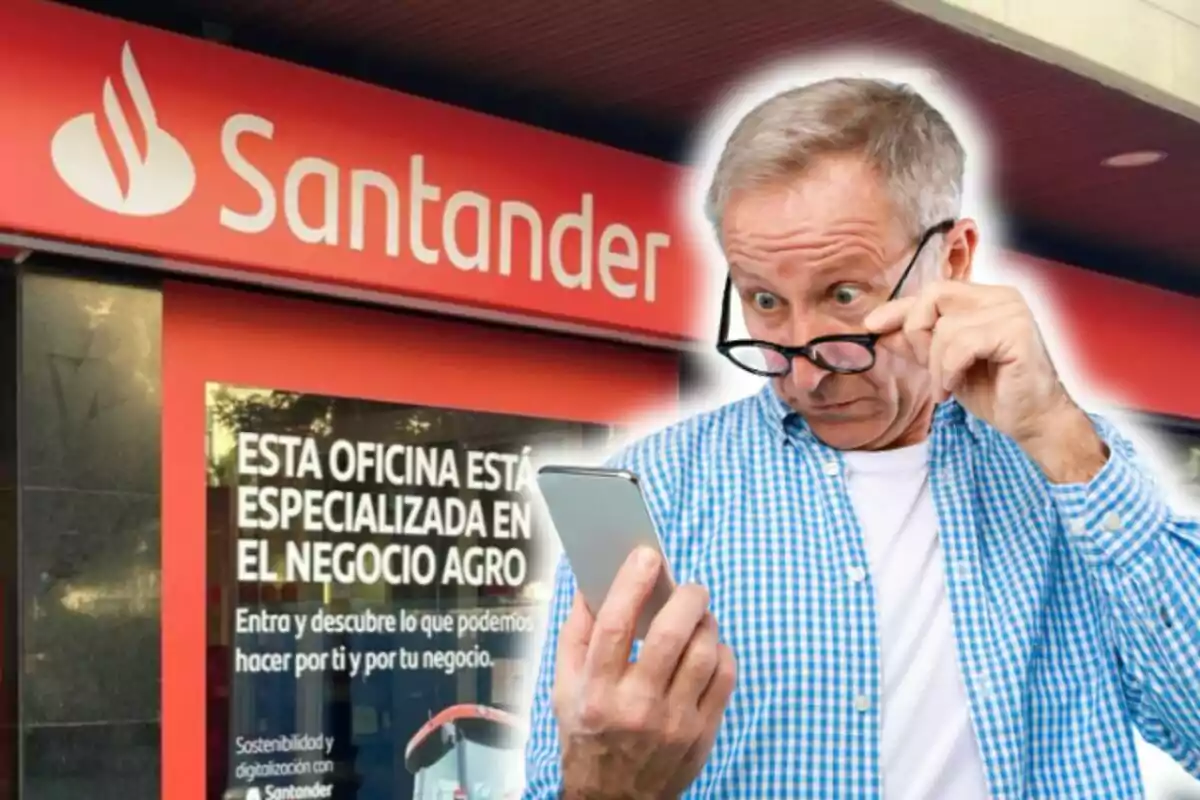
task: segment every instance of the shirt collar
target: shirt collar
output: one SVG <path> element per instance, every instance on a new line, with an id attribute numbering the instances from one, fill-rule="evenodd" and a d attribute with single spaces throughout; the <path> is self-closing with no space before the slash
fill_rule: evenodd
<path id="1" fill-rule="evenodd" d="M 757 396 L 756 400 L 763 418 L 769 428 L 777 431 L 782 441 L 786 441 L 790 435 L 808 441 L 816 441 L 815 436 L 801 415 L 794 411 L 776 392 L 771 382 L 766 381 Z M 979 439 L 986 424 L 965 409 L 955 399 L 951 399 L 938 405 L 934 413 L 932 424 L 933 431 L 965 425 L 972 436 Z"/>

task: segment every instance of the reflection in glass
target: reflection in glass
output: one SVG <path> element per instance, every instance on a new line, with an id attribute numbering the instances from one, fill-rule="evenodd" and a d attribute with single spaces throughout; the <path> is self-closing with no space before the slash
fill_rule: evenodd
<path id="1" fill-rule="evenodd" d="M 512 766 L 523 746 L 522 723 L 514 716 L 486 707 L 460 705 L 445 710 L 419 731 L 406 747 L 406 766 L 414 777 L 413 797 L 421 800 L 443 798 L 517 798 L 522 788 L 522 776 Z"/>
<path id="2" fill-rule="evenodd" d="M 22 277 L 22 422 L 21 453 L 22 479 L 25 486 L 114 491 L 158 492 L 160 477 L 161 350 L 162 301 L 159 290 L 33 271 Z"/>
<path id="3" fill-rule="evenodd" d="M 20 592 L 21 636 L 20 645 L 23 794 L 32 797 L 142 797 L 158 795 L 160 762 L 161 550 L 160 522 L 162 297 L 159 288 L 90 275 L 76 264 L 64 272 L 46 256 L 34 255 L 23 267 L 20 278 Z"/>

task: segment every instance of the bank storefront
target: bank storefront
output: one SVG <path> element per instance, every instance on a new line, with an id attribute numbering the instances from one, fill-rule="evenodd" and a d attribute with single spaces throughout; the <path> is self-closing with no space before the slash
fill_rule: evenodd
<path id="1" fill-rule="evenodd" d="M 16 1 L 0 10 L 8 78 L 0 89 L 2 239 L 0 369 L 0 532 L 4 796 L 272 800 L 285 797 L 383 798 L 512 797 L 521 787 L 522 702 L 531 678 L 524 654 L 537 639 L 549 541 L 523 494 L 539 455 L 606 442 L 629 415 L 676 402 L 694 285 L 674 211 L 676 170 L 665 164 L 239 52 L 50 4 Z"/>

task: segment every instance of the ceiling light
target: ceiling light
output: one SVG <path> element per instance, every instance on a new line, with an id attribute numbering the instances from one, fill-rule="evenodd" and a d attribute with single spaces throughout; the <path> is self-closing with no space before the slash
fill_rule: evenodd
<path id="1" fill-rule="evenodd" d="M 1147 166 L 1161 161 L 1167 157 L 1166 152 L 1151 150 L 1134 151 L 1117 154 L 1104 159 L 1101 164 L 1108 167 L 1121 168 Z"/>

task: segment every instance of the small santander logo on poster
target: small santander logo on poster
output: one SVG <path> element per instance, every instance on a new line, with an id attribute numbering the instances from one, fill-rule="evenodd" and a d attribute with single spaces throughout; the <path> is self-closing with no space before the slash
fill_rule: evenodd
<path id="1" fill-rule="evenodd" d="M 191 158 L 179 140 L 159 126 L 157 114 L 130 44 L 125 42 L 121 57 L 121 79 L 132 105 L 133 119 L 123 109 L 112 77 L 105 78 L 101 95 L 102 114 L 86 112 L 72 118 L 59 128 L 52 139 L 51 152 L 54 169 L 66 185 L 81 198 L 104 210 L 126 216 L 148 217 L 166 214 L 180 207 L 191 195 L 195 188 L 196 172 Z M 101 131 L 102 125 L 118 151 L 110 155 Z M 114 155 L 120 159 L 119 165 L 113 163 Z"/>

